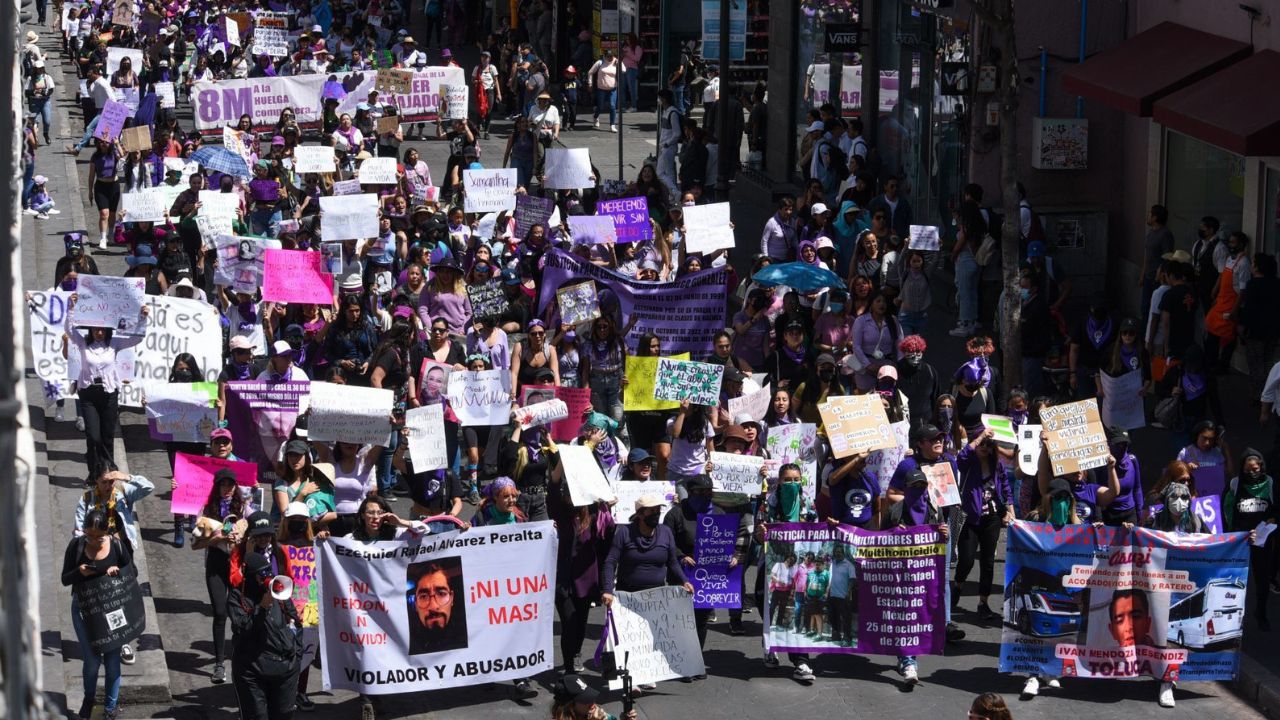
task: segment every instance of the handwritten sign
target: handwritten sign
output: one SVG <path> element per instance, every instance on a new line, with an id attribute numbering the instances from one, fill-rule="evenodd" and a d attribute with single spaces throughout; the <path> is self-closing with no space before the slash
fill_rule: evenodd
<path id="1" fill-rule="evenodd" d="M 568 216 L 567 222 L 574 246 L 581 245 L 613 244 L 617 242 L 617 234 L 612 216 Z"/>
<path id="2" fill-rule="evenodd" d="M 694 587 L 694 605 L 695 609 L 740 608 L 742 566 L 729 567 L 736 553 L 737 534 L 741 516 L 737 514 L 698 514 L 697 519 L 694 554 L 695 564 L 691 572 L 686 568 L 686 576 Z"/>
<path id="3" fill-rule="evenodd" d="M 725 202 L 705 205 L 697 205 L 683 208 L 686 253 L 711 253 L 721 249 L 729 249 L 736 246 L 730 216 L 730 203 Z"/>
<path id="4" fill-rule="evenodd" d="M 660 511 L 660 523 L 676 501 L 675 482 L 651 479 L 646 481 L 632 480 L 616 480 L 612 486 L 617 499 L 614 509 L 615 516 L 621 521 L 629 517 L 634 511 L 636 501 L 647 494 L 661 499 L 664 504 Z"/>
<path id="5" fill-rule="evenodd" d="M 616 498 L 591 448 L 585 446 L 563 445 L 558 449 L 564 472 L 564 478 L 568 486 L 572 504 L 577 507 L 587 506 L 598 502 L 613 502 Z"/>
<path id="6" fill-rule="evenodd" d="M 910 423 L 906 420 L 891 424 L 895 439 L 895 446 L 879 449 L 869 454 L 867 461 L 867 468 L 877 479 L 882 495 L 887 492 L 889 481 L 898 465 L 905 456 L 906 451 L 909 447 L 909 437 Z"/>
<path id="7" fill-rule="evenodd" d="M 358 178 L 361 185 L 394 185 L 397 181 L 397 163 L 395 157 L 372 157 L 361 161 L 358 170 Z"/>
<path id="8" fill-rule="evenodd" d="M 730 418 L 736 420 L 740 414 L 746 414 L 754 420 L 760 421 L 764 419 L 773 396 L 771 385 L 767 382 L 763 387 L 755 391 L 736 398 L 728 399 L 727 406 Z"/>
<path id="9" fill-rule="evenodd" d="M 440 84 L 439 88 L 440 98 L 440 113 L 441 119 L 447 121 L 466 120 L 468 116 L 468 87 L 464 84 Z"/>
<path id="10" fill-rule="evenodd" d="M 485 370 L 481 371 L 456 371 L 449 374 L 447 392 L 450 403 L 462 426 L 505 426 L 509 419 L 511 403 L 510 394 L 504 383 L 503 370 Z"/>
<path id="11" fill-rule="evenodd" d="M 771 459 L 769 466 L 771 477 L 777 477 L 779 467 L 784 464 L 795 464 L 800 468 L 802 491 L 808 503 L 812 504 L 816 499 L 817 479 L 817 425 L 808 423 L 794 423 L 770 428 L 767 437 L 767 446 Z"/>
<path id="12" fill-rule="evenodd" d="M 908 248 L 912 250 L 931 251 L 938 251 L 940 248 L 940 239 L 939 228 L 934 226 L 910 225 L 909 230 L 910 234 L 909 237 Z"/>
<path id="13" fill-rule="evenodd" d="M 1110 452 L 1096 399 L 1075 402 L 1043 408 L 1040 415 L 1045 434 L 1045 446 L 1049 453 L 1053 474 L 1061 476 L 1106 465 Z"/>
<path id="14" fill-rule="evenodd" d="M 529 406 L 553 398 L 565 403 L 567 413 L 565 417 L 555 420 L 551 424 L 551 437 L 558 442 L 570 442 L 577 438 L 586 408 L 591 404 L 590 395 L 590 388 L 538 385 L 524 385 L 522 389 L 521 406 Z"/>
<path id="15" fill-rule="evenodd" d="M 536 224 L 546 225 L 555 208 L 554 201 L 550 198 L 543 198 L 524 194 L 515 197 L 515 237 L 522 240 L 526 237 L 530 229 Z"/>
<path id="16" fill-rule="evenodd" d="M 467 293 L 472 309 L 473 317 L 480 318 L 484 317 L 497 318 L 507 311 L 509 305 L 502 282 L 498 280 L 491 280 L 485 283 L 466 286 Z"/>
<path id="17" fill-rule="evenodd" d="M 565 190 L 591 188 L 595 185 L 591 165 L 589 149 L 583 148 L 549 148 L 545 150 L 544 189 L 561 189 Z"/>
<path id="18" fill-rule="evenodd" d="M 400 124 L 400 116 L 396 115 L 387 115 L 377 119 L 375 125 L 375 130 L 378 136 L 382 136 L 395 133 L 399 130 Z"/>
<path id="19" fill-rule="evenodd" d="M 338 196 L 355 195 L 360 194 L 360 184 L 358 179 L 353 178 L 348 180 L 335 181 L 333 184 L 333 195 Z"/>
<path id="20" fill-rule="evenodd" d="M 680 677 L 691 677 L 706 672 L 694 621 L 692 597 L 682 587 L 664 586 L 634 593 L 618 591 L 611 609 L 619 640 L 613 647 L 616 658 L 626 657 L 633 684 L 647 684 Z M 622 680 L 610 680 L 611 689 L 620 689 Z"/>
<path id="21" fill-rule="evenodd" d="M 159 383 L 148 385 L 146 389 L 147 402 L 145 407 L 151 438 L 157 441 L 203 443 L 207 441 L 217 422 L 217 384 L 206 382 L 189 382 L 185 383 Z"/>
<path id="22" fill-rule="evenodd" d="M 655 382 L 654 395 L 656 399 L 680 401 L 688 400 L 692 404 L 718 406 L 724 369 L 724 365 L 660 358 Z"/>
<path id="23" fill-rule="evenodd" d="M 132 115 L 130 108 L 124 103 L 113 100 L 107 100 L 101 112 L 93 137 L 97 139 L 113 142 L 117 139 L 124 128 L 126 122 Z"/>
<path id="24" fill-rule="evenodd" d="M 517 168 L 500 168 L 479 170 L 463 169 L 463 177 L 465 196 L 465 211 L 479 213 L 506 211 L 514 211 L 516 207 Z"/>
<path id="25" fill-rule="evenodd" d="M 294 148 L 294 160 L 296 173 L 331 173 L 336 172 L 336 165 L 335 156 L 332 146 L 307 146 L 299 145 Z"/>
<path id="26" fill-rule="evenodd" d="M 174 82 L 158 82 L 154 85 L 160 108 L 172 108 L 176 107 L 176 88 Z"/>
<path id="27" fill-rule="evenodd" d="M 660 358 L 653 356 L 632 356 L 627 358 L 626 369 L 627 384 L 623 389 L 624 411 L 649 410 L 669 410 L 679 407 L 679 401 L 658 400 L 654 396 L 654 391 Z M 677 360 L 689 360 L 689 353 L 682 353 L 671 357 Z"/>
<path id="28" fill-rule="evenodd" d="M 537 425 L 548 425 L 555 421 L 568 418 L 569 414 L 568 408 L 564 401 L 556 399 L 537 403 L 520 408 L 514 411 L 514 418 L 523 431 Z"/>
<path id="29" fill-rule="evenodd" d="M 1145 426 L 1145 411 L 1142 391 L 1144 384 L 1141 370 L 1132 370 L 1119 376 L 1112 376 L 1104 372 L 1098 374 L 1103 392 L 1103 396 L 1100 414 L 1103 424 L 1108 427 L 1116 426 L 1128 430 L 1134 430 Z"/>
<path id="30" fill-rule="evenodd" d="M 561 318 L 564 323 L 570 325 L 576 325 L 600 317 L 600 310 L 594 281 L 588 281 L 560 288 L 557 292 L 557 300 L 559 305 Z"/>
<path id="31" fill-rule="evenodd" d="M 443 415 L 444 405 L 439 402 L 407 410 L 405 418 L 405 423 L 409 430 L 409 450 L 414 472 L 425 472 L 449 467 L 449 460 L 446 453 L 446 434 Z"/>
<path id="32" fill-rule="evenodd" d="M 322 258 L 320 253 L 308 251 L 266 249 L 265 256 L 262 296 L 264 300 L 286 303 L 303 303 L 327 306 L 333 303 L 333 276 L 322 271 Z"/>
<path id="33" fill-rule="evenodd" d="M 379 69 L 376 76 L 375 87 L 379 92 L 395 95 L 408 95 L 412 90 L 413 72 L 408 70 L 388 69 Z"/>
<path id="34" fill-rule="evenodd" d="M 377 195 L 370 193 L 349 195 L 320 197 L 320 204 L 322 215 L 322 232 L 325 241 L 372 238 L 378 236 L 378 202 Z"/>
<path id="35" fill-rule="evenodd" d="M 387 446 L 391 429 L 390 418 L 395 394 L 390 389 L 370 388 L 348 385 L 340 385 L 324 382 L 311 382 L 310 387 L 310 410 L 308 424 L 309 439 L 322 442 L 341 441 L 363 445 Z"/>
<path id="36" fill-rule="evenodd" d="M 213 487 L 213 479 L 218 470 L 229 469 L 235 473 L 238 486 L 251 488 L 257 486 L 257 468 L 255 464 L 178 452 L 174 457 L 174 478 L 178 487 L 172 492 L 171 510 L 172 514 L 199 515 L 208 500 Z"/>
<path id="37" fill-rule="evenodd" d="M 171 206 L 166 200 L 166 195 L 157 188 L 145 188 L 132 192 L 128 192 L 120 194 L 120 208 L 122 219 L 128 222 L 162 222 Z"/>
<path id="38" fill-rule="evenodd" d="M 73 326 L 108 328 L 126 334 L 136 334 L 143 318 L 141 310 L 146 301 L 145 290 L 145 278 L 95 275 L 81 275 L 77 287 L 77 301 L 71 312 Z"/>
<path id="39" fill-rule="evenodd" d="M 893 446 L 896 441 L 881 400 L 878 394 L 830 397 L 827 402 L 819 405 L 819 411 L 825 426 L 833 455 L 837 458 L 844 458 L 856 454 Z"/>
<path id="40" fill-rule="evenodd" d="M 720 452 L 711 452 L 710 457 L 712 468 L 710 474 L 715 492 L 755 497 L 762 493 L 763 479 L 761 472 L 765 462 L 763 457 Z"/>
<path id="41" fill-rule="evenodd" d="M 596 206 L 597 216 L 608 216 L 612 218 L 616 233 L 616 243 L 627 243 L 653 239 L 653 227 L 650 219 L 647 198 L 641 196 L 599 201 Z"/>
<path id="42" fill-rule="evenodd" d="M 951 463 L 943 461 L 919 467 L 928 480 L 928 491 L 933 505 L 938 508 L 943 508 L 960 504 L 960 498 L 959 489 Z"/>
<path id="43" fill-rule="evenodd" d="M 70 292 L 60 291 L 32 291 L 27 304 L 30 333 L 30 346 L 32 350 L 34 371 L 42 383 L 45 400 L 50 401 L 75 396 L 69 378 L 69 358 L 78 358 L 78 351 L 68 347 L 68 357 L 64 357 L 62 351 L 63 343 L 62 338 Z"/>

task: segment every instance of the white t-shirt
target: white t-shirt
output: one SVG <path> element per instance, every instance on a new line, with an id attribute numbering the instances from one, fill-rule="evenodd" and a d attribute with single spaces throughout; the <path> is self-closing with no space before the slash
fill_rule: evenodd
<path id="1" fill-rule="evenodd" d="M 531 126 L 536 130 L 553 130 L 555 126 L 560 124 L 560 116 L 558 110 L 554 105 L 548 104 L 547 108 L 544 110 L 535 105 L 530 111 L 529 117 Z"/>
<path id="2" fill-rule="evenodd" d="M 1151 300 L 1151 311 L 1147 321 L 1146 334 L 1147 337 L 1153 337 L 1153 342 L 1155 347 L 1162 347 L 1164 340 L 1160 320 L 1161 314 L 1159 310 L 1164 294 L 1172 287 L 1168 285 L 1161 285 L 1153 292 Z"/>

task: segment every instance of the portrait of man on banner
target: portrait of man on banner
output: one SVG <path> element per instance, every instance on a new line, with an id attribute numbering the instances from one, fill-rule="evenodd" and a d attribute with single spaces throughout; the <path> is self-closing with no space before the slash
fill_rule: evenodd
<path id="1" fill-rule="evenodd" d="M 407 569 L 406 578 L 410 594 L 408 606 L 409 622 L 409 655 L 419 655 L 467 648 L 468 640 L 464 583 L 460 557 L 455 556 L 419 563 L 410 564 Z"/>

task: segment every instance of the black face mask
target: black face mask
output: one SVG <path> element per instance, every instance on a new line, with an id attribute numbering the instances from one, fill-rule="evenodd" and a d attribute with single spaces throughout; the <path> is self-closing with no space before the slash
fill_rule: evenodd
<path id="1" fill-rule="evenodd" d="M 656 513 L 643 515 L 641 518 L 641 522 L 648 528 L 656 528 L 659 521 L 659 515 Z"/>
<path id="2" fill-rule="evenodd" d="M 290 535 L 297 536 L 301 536 L 305 534 L 308 523 L 304 522 L 289 522 L 287 528 Z"/>
<path id="3" fill-rule="evenodd" d="M 834 377 L 834 370 L 823 370 L 818 372 L 818 377 L 825 382 L 831 381 Z"/>
<path id="4" fill-rule="evenodd" d="M 195 378 L 193 373 L 188 370 L 181 370 L 173 373 L 174 382 L 193 382 Z"/>

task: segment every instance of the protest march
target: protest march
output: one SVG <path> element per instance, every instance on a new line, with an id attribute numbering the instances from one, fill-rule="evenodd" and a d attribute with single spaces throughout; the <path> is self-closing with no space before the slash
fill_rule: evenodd
<path id="1" fill-rule="evenodd" d="M 29 267 L 13 332 L 25 363 L 22 438 L 45 456 L 32 466 L 51 509 L 36 524 L 62 573 L 37 567 L 59 633 L 60 713 L 85 720 L 232 714 L 249 719 L 501 716 L 491 702 L 555 720 L 777 715 L 778 681 L 849 695 L 892 685 L 903 716 L 934 712 L 956 689 L 979 696 L 969 720 L 1011 720 L 1001 695 L 1039 703 L 1030 712 L 1093 713 L 1089 694 L 1204 714 L 1268 652 L 1268 606 L 1280 592 L 1280 498 L 1271 471 L 1280 454 L 1257 435 L 1277 411 L 1280 327 L 1263 330 L 1259 306 L 1280 297 L 1273 256 L 1250 262 L 1236 233 L 1190 254 L 1154 242 L 1133 275 L 1145 298 L 1110 302 L 1099 274 L 1071 286 L 1091 224 L 1026 208 L 1021 222 L 982 200 L 983 188 L 916 168 L 922 138 L 905 131 L 902 116 L 929 110 L 934 74 L 882 76 L 881 120 L 869 134 L 858 102 L 826 103 L 841 80 L 825 65 L 798 68 L 795 98 L 750 77 L 740 46 L 770 36 L 769 1 L 733 3 L 722 38 L 717 0 L 689 4 L 688 43 L 665 42 L 673 3 L 287 0 L 66 0 L 37 4 L 16 73 L 24 86 L 22 264 Z M 797 0 L 785 6 L 805 28 L 804 54 L 858 28 L 851 2 Z M 795 133 L 794 173 L 774 179 L 759 168 Z M 903 12 L 935 29 L 939 4 L 911 2 Z M 737 194 L 746 184 L 769 183 L 766 208 Z M 960 123 L 951 104 L 935 104 L 936 123 Z M 1251 187 L 1271 170 L 1238 162 Z"/>

